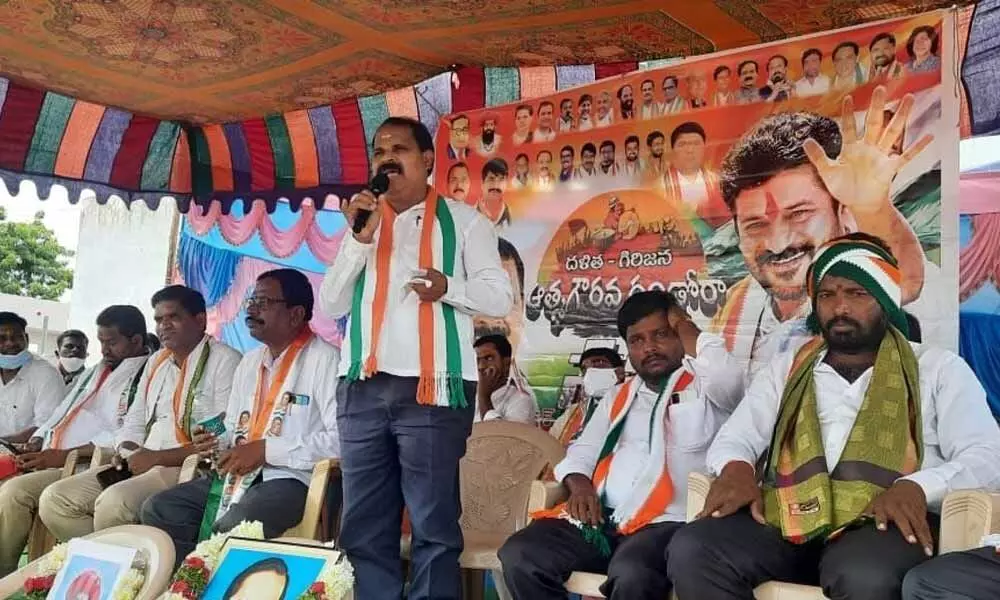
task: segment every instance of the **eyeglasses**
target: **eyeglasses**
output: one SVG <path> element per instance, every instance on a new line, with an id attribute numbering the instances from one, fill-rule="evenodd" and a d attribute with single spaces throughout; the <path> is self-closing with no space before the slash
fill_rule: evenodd
<path id="1" fill-rule="evenodd" d="M 248 310 L 251 309 L 266 310 L 273 305 L 281 303 L 287 304 L 287 300 L 258 296 L 254 296 L 246 299 L 244 303 L 244 308 Z"/>

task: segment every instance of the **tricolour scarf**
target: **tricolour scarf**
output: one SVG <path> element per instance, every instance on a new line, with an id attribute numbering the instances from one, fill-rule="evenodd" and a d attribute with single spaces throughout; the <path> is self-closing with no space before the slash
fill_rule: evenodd
<path id="1" fill-rule="evenodd" d="M 240 414 L 235 417 L 236 428 L 229 436 L 234 445 L 241 438 L 249 443 L 274 435 L 271 431 L 276 420 L 284 421 L 289 402 L 279 402 L 278 398 L 291 393 L 301 370 L 303 353 L 313 338 L 312 332 L 307 326 L 272 365 L 273 377 L 263 364 L 259 365 L 252 409 L 249 421 L 246 425 L 240 425 Z M 213 526 L 231 507 L 239 502 L 261 473 L 264 467 L 259 467 L 242 476 L 231 473 L 224 475 L 214 474 L 199 532 L 199 541 L 206 539 L 211 535 Z"/>
<path id="2" fill-rule="evenodd" d="M 564 447 L 568 447 L 570 443 L 576 440 L 588 424 L 600 403 L 600 398 L 587 398 L 573 404 L 568 410 L 570 411 L 566 423 L 563 428 L 558 437 L 559 441 Z"/>
<path id="3" fill-rule="evenodd" d="M 194 400 L 203 378 L 211 350 L 211 341 L 205 338 L 202 343 L 202 349 L 200 353 L 190 383 L 186 381 L 188 361 L 191 357 L 187 357 L 180 366 L 180 372 L 172 394 L 172 405 L 174 416 L 174 429 L 177 443 L 183 445 L 190 444 L 192 440 L 193 416 Z M 164 364 L 173 357 L 173 353 L 165 349 L 156 356 L 150 366 L 150 371 L 145 388 L 146 401 L 149 402 L 149 393 L 155 378 Z M 155 422 L 158 404 L 155 400 L 146 427 L 147 437 Z M 157 395 L 161 394 L 164 381 L 160 383 Z"/>
<path id="4" fill-rule="evenodd" d="M 396 214 L 389 203 L 384 203 L 376 244 L 374 264 L 369 263 L 361 273 L 355 286 L 349 329 L 351 357 L 347 381 L 356 381 L 374 376 L 379 371 L 378 350 L 386 314 Z M 459 336 L 454 306 L 440 302 L 420 302 L 417 331 L 409 332 L 396 331 L 394 335 L 416 335 L 419 340 L 419 379 L 417 398 L 419 404 L 458 408 L 467 407 L 462 379 L 463 345 Z M 454 277 L 458 258 L 456 225 L 446 200 L 429 188 L 425 203 L 425 217 L 422 222 L 418 261 L 419 269 L 435 268 L 449 278 Z"/>
<path id="5" fill-rule="evenodd" d="M 67 405 L 64 414 L 52 429 L 48 432 L 49 438 L 46 448 L 62 449 L 61 444 L 65 433 L 83 408 L 92 402 L 96 398 L 113 369 L 103 363 L 90 369 L 72 394 L 72 399 Z M 89 385 L 95 380 L 93 387 Z M 97 374 L 96 381 L 93 377 Z"/>
<path id="6" fill-rule="evenodd" d="M 662 515 L 673 500 L 674 488 L 669 472 L 666 451 L 666 417 L 669 401 L 664 403 L 663 398 L 684 392 L 695 378 L 691 372 L 682 367 L 674 371 L 661 389 L 653 408 L 649 425 L 649 439 L 650 457 L 631 491 L 628 500 L 612 511 L 606 507 L 606 487 L 607 479 L 626 421 L 642 383 L 641 379 L 636 377 L 620 386 L 610 408 L 610 423 L 591 479 L 602 505 L 602 513 L 609 516 L 608 522 L 620 535 L 631 535 Z M 551 518 L 565 519 L 579 528 L 587 541 L 596 545 L 603 555 L 610 556 L 610 543 L 603 527 L 593 526 L 581 522 L 570 515 L 564 502 L 552 508 L 531 513 L 532 519 Z"/>
<path id="7" fill-rule="evenodd" d="M 831 473 L 826 462 L 818 414 L 813 370 L 826 347 L 823 337 L 814 338 L 797 352 L 782 397 L 778 418 L 764 470 L 763 493 L 767 522 L 781 530 L 784 537 L 794 543 L 804 543 L 817 538 L 827 539 L 858 519 L 873 499 L 902 476 L 912 473 L 920 467 L 923 452 L 917 360 L 908 341 L 897 329 L 890 327 L 879 348 L 870 382 L 839 462 Z"/>
<path id="8" fill-rule="evenodd" d="M 909 335 L 909 324 L 901 307 L 902 299 L 901 274 L 897 260 L 888 252 L 873 242 L 849 238 L 838 238 L 826 243 L 816 251 L 806 276 L 807 292 L 813 304 L 813 312 L 807 321 L 814 332 L 819 331 L 815 307 L 820 283 L 827 275 L 850 279 L 865 288 L 881 306 L 889 322 L 905 336 Z"/>

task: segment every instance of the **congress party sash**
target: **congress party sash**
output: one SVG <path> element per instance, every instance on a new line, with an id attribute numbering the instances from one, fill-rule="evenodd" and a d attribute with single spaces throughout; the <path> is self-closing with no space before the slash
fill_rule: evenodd
<path id="1" fill-rule="evenodd" d="M 276 401 L 282 394 L 286 393 L 297 378 L 299 363 L 298 358 L 304 348 L 312 339 L 312 332 L 307 327 L 291 344 L 276 366 L 272 382 L 268 383 L 268 372 L 263 365 L 259 366 L 251 418 L 245 422 L 239 414 L 235 420 L 237 428 L 230 434 L 235 446 L 240 438 L 250 442 L 261 440 L 266 436 L 280 437 L 281 432 L 273 433 L 275 421 L 284 421 L 288 403 Z M 211 535 L 213 526 L 231 507 L 239 502 L 261 473 L 264 467 L 259 467 L 244 475 L 240 476 L 230 473 L 224 475 L 214 474 L 199 534 L 199 541 L 206 539 Z"/>
<path id="2" fill-rule="evenodd" d="M 48 433 L 48 448 L 60 449 L 60 445 L 65 432 L 75 419 L 82 408 L 88 404 L 97 396 L 112 370 L 107 365 L 94 366 L 73 393 L 72 399 L 67 405 L 66 411 L 56 424 Z M 92 390 L 84 396 L 82 401 L 77 402 L 88 388 L 99 369 L 100 373 Z"/>

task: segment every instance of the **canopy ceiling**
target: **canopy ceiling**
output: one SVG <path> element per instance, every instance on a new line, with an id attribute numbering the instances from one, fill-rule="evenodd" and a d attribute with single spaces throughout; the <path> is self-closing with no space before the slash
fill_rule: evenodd
<path id="1" fill-rule="evenodd" d="M 24 83 L 86 100 L 163 118 L 199 123 L 233 121 L 304 108 L 408 86 L 455 65 L 494 66 L 601 63 L 696 55 L 953 5 L 955 0 L 677 0 L 313 0 L 0 0 L 0 72 Z"/>

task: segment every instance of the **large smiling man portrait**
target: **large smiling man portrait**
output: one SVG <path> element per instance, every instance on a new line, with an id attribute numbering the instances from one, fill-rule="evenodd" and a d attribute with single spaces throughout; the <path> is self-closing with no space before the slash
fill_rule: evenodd
<path id="1" fill-rule="evenodd" d="M 750 274 L 731 288 L 724 308 L 716 315 L 709 329 L 724 336 L 732 353 L 747 366 L 748 379 L 773 356 L 808 338 L 804 320 L 810 310 L 804 278 L 814 252 L 825 242 L 843 234 L 859 231 L 881 237 L 900 260 L 902 303 L 922 323 L 925 334 L 941 320 L 937 305 L 945 286 L 923 285 L 938 278 L 939 268 L 928 262 L 915 232 L 893 202 L 892 183 L 897 174 L 932 141 L 930 135 L 911 142 L 901 154 L 893 149 L 902 135 L 915 99 L 905 96 L 892 119 L 885 121 L 886 89 L 875 89 L 863 126 L 856 126 L 852 98 L 845 98 L 840 121 L 808 112 L 788 112 L 766 116 L 728 151 L 719 176 L 722 195 L 734 218 L 740 249 Z"/>

